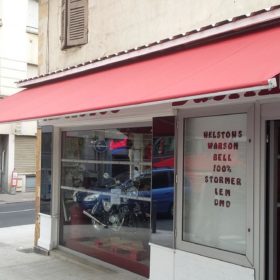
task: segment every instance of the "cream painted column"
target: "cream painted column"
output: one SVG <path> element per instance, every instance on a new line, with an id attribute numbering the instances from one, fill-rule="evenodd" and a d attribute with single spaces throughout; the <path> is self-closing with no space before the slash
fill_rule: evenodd
<path id="1" fill-rule="evenodd" d="M 51 233 L 52 223 L 51 216 L 46 214 L 40 213 L 39 212 L 40 222 L 40 237 L 38 240 L 38 246 L 48 251 L 51 249 Z"/>
<path id="2" fill-rule="evenodd" d="M 52 178 L 51 201 L 51 215 L 41 213 L 39 214 L 40 218 L 40 237 L 38 240 L 38 246 L 46 250 L 50 250 L 58 246 L 59 240 L 59 205 L 60 198 L 59 200 L 60 194 L 60 132 L 58 128 L 54 128 L 53 133 L 52 158 Z"/>

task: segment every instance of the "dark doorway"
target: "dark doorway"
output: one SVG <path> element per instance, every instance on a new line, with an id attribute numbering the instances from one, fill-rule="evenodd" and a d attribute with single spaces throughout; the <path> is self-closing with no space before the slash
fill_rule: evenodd
<path id="1" fill-rule="evenodd" d="M 266 230 L 266 275 L 266 279 L 273 280 L 280 280 L 280 244 L 279 240 L 280 234 L 280 136 L 280 121 L 269 121 L 266 125 L 266 144 L 267 142 L 266 149 L 267 158 L 266 163 L 266 175 L 267 197 L 266 203 L 267 205 L 267 212 L 266 219 L 267 223 Z"/>

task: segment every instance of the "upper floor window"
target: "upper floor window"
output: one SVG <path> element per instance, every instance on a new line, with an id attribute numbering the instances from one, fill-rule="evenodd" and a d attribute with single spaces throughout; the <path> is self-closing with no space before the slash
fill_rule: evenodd
<path id="1" fill-rule="evenodd" d="M 28 9 L 27 24 L 26 28 L 27 32 L 31 33 L 38 34 L 38 17 L 39 13 L 38 8 L 38 0 L 29 0 L 28 3 Z"/>
<path id="2" fill-rule="evenodd" d="M 80 45 L 88 43 L 88 0 L 62 0 L 61 21 L 61 39 L 62 49 L 66 48 Z"/>
<path id="3" fill-rule="evenodd" d="M 3 24 L 2 19 L 2 0 L 0 0 L 0 28 Z"/>

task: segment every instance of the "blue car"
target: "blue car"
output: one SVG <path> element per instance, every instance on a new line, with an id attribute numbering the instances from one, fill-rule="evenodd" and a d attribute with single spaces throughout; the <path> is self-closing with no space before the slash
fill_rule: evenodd
<path id="1" fill-rule="evenodd" d="M 159 168 L 153 170 L 151 175 L 151 172 L 147 172 L 140 174 L 137 178 L 133 183 L 137 188 L 138 190 L 136 194 L 129 194 L 130 198 L 128 199 L 132 204 L 134 200 L 133 197 L 137 196 L 137 200 L 141 202 L 141 198 L 150 198 L 153 204 L 152 206 L 154 210 L 159 215 L 163 215 L 171 217 L 173 216 L 174 185 L 174 169 L 170 168 Z M 76 203 L 77 201 L 84 210 L 92 209 L 97 202 L 97 201 L 101 199 L 110 200 L 110 195 L 105 193 L 109 193 L 112 189 L 103 187 L 104 188 L 94 188 L 95 193 L 91 193 L 79 191 L 76 192 L 75 197 Z M 132 180 L 127 180 L 120 184 L 124 185 L 129 183 Z M 144 201 L 143 204 L 147 204 Z"/>

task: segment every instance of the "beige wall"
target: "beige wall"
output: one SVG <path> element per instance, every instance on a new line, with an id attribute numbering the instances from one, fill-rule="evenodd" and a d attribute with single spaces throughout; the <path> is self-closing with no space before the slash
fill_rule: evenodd
<path id="1" fill-rule="evenodd" d="M 60 46 L 60 0 L 41 0 L 41 8 L 40 12 L 41 20 L 40 26 L 41 30 L 41 49 L 39 55 L 40 73 L 49 72 L 96 58 L 124 50 L 129 49 L 201 27 L 240 15 L 245 14 L 275 5 L 280 4 L 280 0 L 187 0 L 143 0 L 139 1 L 133 0 L 89 0 L 89 43 L 83 46 L 61 51 Z M 49 46 L 46 40 L 47 29 L 48 9 L 50 13 L 49 18 Z"/>

